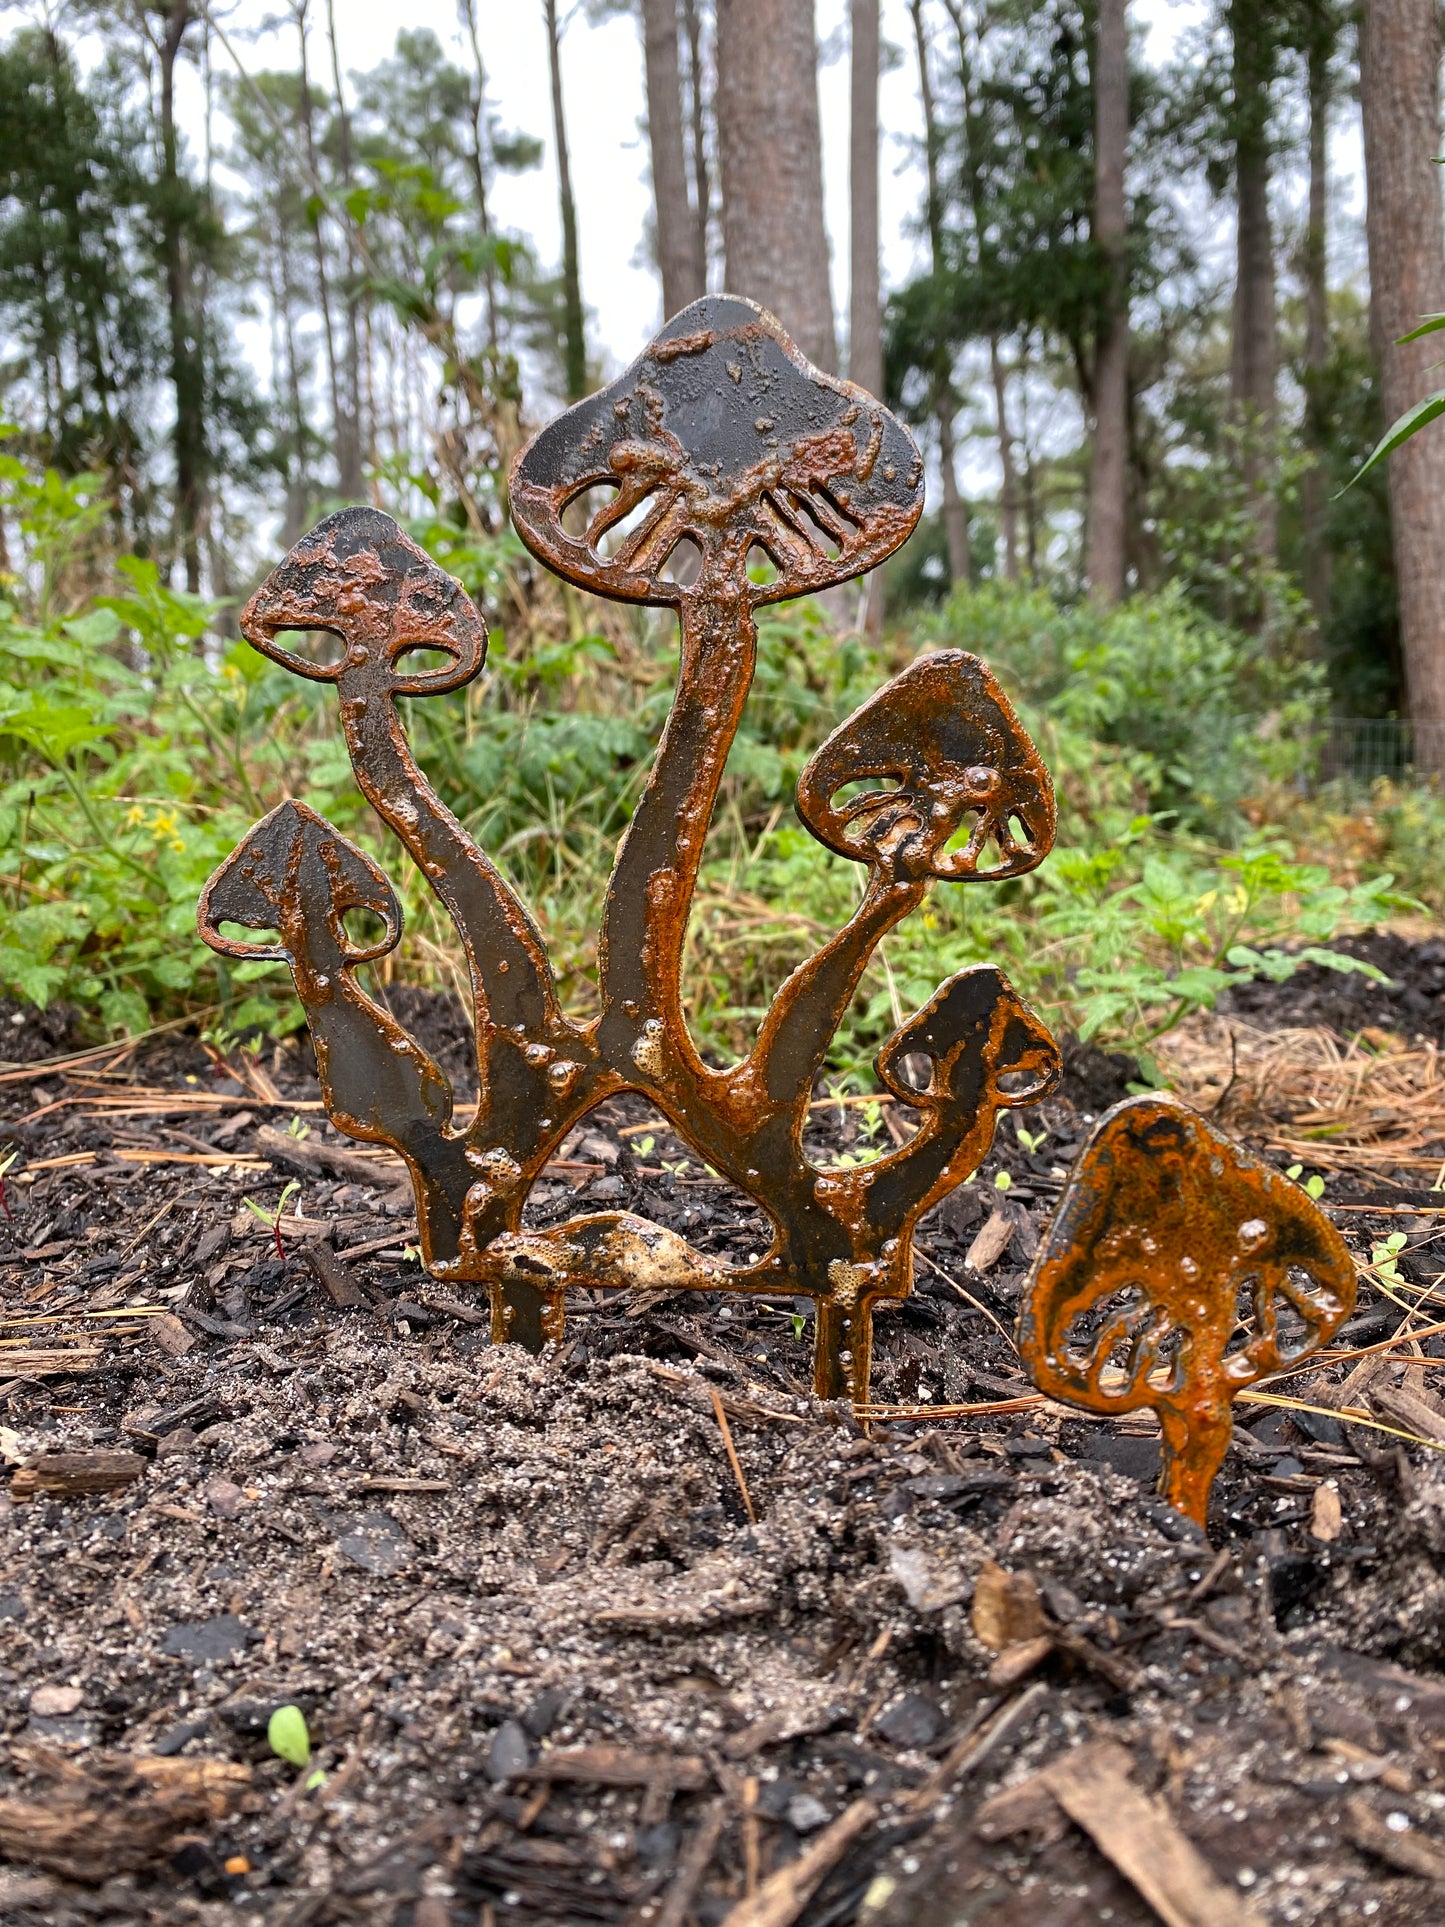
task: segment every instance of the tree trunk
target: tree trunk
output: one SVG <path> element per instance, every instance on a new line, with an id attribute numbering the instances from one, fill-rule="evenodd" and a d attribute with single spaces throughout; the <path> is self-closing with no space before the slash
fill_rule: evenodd
<path id="1" fill-rule="evenodd" d="M 1392 421 L 1439 386 L 1439 336 L 1402 346 L 1397 339 L 1428 314 L 1445 312 L 1445 259 L 1439 170 L 1431 163 L 1440 146 L 1440 29 L 1435 0 L 1372 0 L 1361 13 L 1360 54 L 1372 330 L 1380 357 L 1385 420 Z M 1388 459 L 1392 531 L 1410 715 L 1417 725 L 1416 762 L 1439 773 L 1445 767 L 1445 434 L 1429 426 Z"/>
<path id="2" fill-rule="evenodd" d="M 999 522 L 1003 545 L 1004 578 L 1012 582 L 1019 578 L 1017 527 L 1017 480 L 1013 452 L 1013 440 L 1008 423 L 1006 375 L 1001 358 L 997 336 L 991 336 L 989 341 L 991 373 L 995 398 L 997 433 L 1001 470 L 1001 483 L 999 501 Z"/>
<path id="3" fill-rule="evenodd" d="M 587 387 L 584 323 L 578 255 L 577 223 L 565 122 L 560 54 L 560 37 L 556 0 L 543 0 L 548 41 L 553 128 L 557 167 L 563 246 L 564 338 L 564 371 L 568 402 L 583 398 Z"/>
<path id="4" fill-rule="evenodd" d="M 705 268 L 698 246 L 699 233 L 688 185 L 682 106 L 677 0 L 642 0 L 642 12 L 649 136 L 654 197 L 658 265 L 661 278 L 665 321 L 705 292 Z"/>
<path id="5" fill-rule="evenodd" d="M 958 491 L 954 433 L 955 402 L 943 344 L 939 343 L 930 377 L 932 410 L 938 430 L 942 484 L 944 529 L 950 584 L 967 584 L 970 579 L 970 546 L 967 505 Z M 942 202 L 939 179 L 940 137 L 933 90 L 927 36 L 921 0 L 910 0 L 924 119 L 927 192 L 926 211 L 932 273 L 940 277 L 943 269 Z"/>
<path id="6" fill-rule="evenodd" d="M 1276 396 L 1278 364 L 1275 268 L 1269 209 L 1270 159 L 1269 120 L 1273 51 L 1270 26 L 1259 0 L 1231 0 L 1229 18 L 1232 37 L 1237 218 L 1236 274 L 1231 355 L 1231 405 L 1244 439 L 1244 474 L 1252 493 L 1256 556 L 1271 565 L 1277 556 L 1273 445 L 1277 414 Z"/>
<path id="7" fill-rule="evenodd" d="M 343 396 L 336 347 L 321 210 L 318 204 L 309 212 L 330 399 L 339 490 L 345 494 L 356 494 L 360 486 L 359 453 L 357 446 L 354 421 L 350 419 Z M 290 0 L 299 38 L 300 64 L 299 112 L 308 165 L 308 174 L 319 203 L 320 181 L 315 141 L 313 101 L 310 87 L 307 29 L 308 0 Z M 355 476 L 356 489 L 347 489 L 345 477 Z"/>
<path id="8" fill-rule="evenodd" d="M 837 369 L 837 358 L 823 202 L 820 129 L 816 77 L 817 54 L 812 0 L 718 0 L 716 41 L 718 130 L 723 194 L 723 225 L 727 285 L 732 292 L 750 297 L 775 313 L 809 359 L 828 372 Z"/>
<path id="9" fill-rule="evenodd" d="M 361 276 L 355 223 L 348 209 L 344 214 L 347 278 L 345 301 L 345 338 L 344 367 L 347 433 L 338 448 L 341 495 L 359 501 L 363 487 L 363 446 L 370 439 L 363 433 L 361 397 L 359 302 Z M 334 0 L 326 0 L 327 26 L 336 101 L 341 173 L 345 192 L 349 197 L 354 185 L 350 117 L 346 106 L 336 27 Z"/>
<path id="10" fill-rule="evenodd" d="M 190 311 L 190 290 L 184 243 L 182 198 L 174 110 L 175 66 L 187 28 L 193 23 L 189 0 L 171 0 L 159 48 L 161 85 L 160 102 L 163 173 L 162 236 L 168 307 L 170 360 L 176 412 L 174 434 L 177 534 L 184 561 L 187 589 L 194 594 L 200 590 L 200 549 L 205 461 L 205 383 L 198 321 Z"/>
<path id="11" fill-rule="evenodd" d="M 1107 260 L 1110 292 L 1097 337 L 1093 385 L 1094 431 L 1090 476 L 1087 575 L 1091 596 L 1102 605 L 1120 602 L 1125 590 L 1129 307 L 1126 231 L 1125 172 L 1129 131 L 1127 0 L 1099 0 L 1096 60 L 1094 70 L 1096 128 L 1094 238 Z"/>
<path id="12" fill-rule="evenodd" d="M 477 204 L 479 228 L 484 237 L 491 233 L 489 208 L 486 119 L 486 72 L 482 56 L 476 16 L 476 0 L 459 0 L 459 8 L 471 47 L 475 83 L 469 105 L 472 134 L 472 149 L 468 158 Z M 499 341 L 494 267 L 489 256 L 483 269 L 485 323 L 489 347 L 496 352 Z"/>
<path id="13" fill-rule="evenodd" d="M 848 376 L 873 395 L 880 395 L 883 383 L 879 259 L 879 129 L 878 106 L 880 43 L 879 0 L 851 0 L 850 95 L 850 283 Z"/>
<path id="14" fill-rule="evenodd" d="M 711 180 L 707 149 L 707 105 L 705 87 L 702 19 L 697 0 L 683 0 L 683 16 L 688 48 L 689 98 L 692 164 L 692 201 L 697 234 L 696 249 L 705 288 L 709 261 L 709 228 L 711 208 Z"/>
<path id="15" fill-rule="evenodd" d="M 1327 136 L 1331 97 L 1330 60 L 1333 49 L 1328 10 L 1320 0 L 1311 8 L 1307 64 L 1309 119 L 1308 146 L 1308 212 L 1303 254 L 1306 305 L 1305 372 L 1305 439 L 1315 458 L 1301 478 L 1301 510 L 1303 529 L 1303 583 L 1317 621 L 1323 622 L 1329 606 L 1330 556 L 1326 541 L 1327 481 L 1323 457 L 1326 428 L 1322 387 L 1329 354 L 1326 234 L 1328 209 Z"/>

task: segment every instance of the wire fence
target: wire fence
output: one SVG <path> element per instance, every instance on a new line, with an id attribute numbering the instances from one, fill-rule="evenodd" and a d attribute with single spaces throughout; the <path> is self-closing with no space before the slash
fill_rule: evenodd
<path id="1" fill-rule="evenodd" d="M 1341 781 L 1366 787 L 1382 776 L 1401 783 L 1423 781 L 1445 766 L 1445 722 L 1396 719 L 1328 718 L 1325 724 L 1319 755 L 1317 781 L 1322 784 Z"/>

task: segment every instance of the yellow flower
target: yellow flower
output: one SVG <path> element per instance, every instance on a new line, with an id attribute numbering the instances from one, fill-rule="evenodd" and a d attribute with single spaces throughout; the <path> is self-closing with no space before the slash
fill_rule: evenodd
<path id="1" fill-rule="evenodd" d="M 145 821 L 145 812 L 144 807 L 138 804 L 133 804 L 127 812 L 124 821 L 127 826 L 137 826 Z"/>
<path id="2" fill-rule="evenodd" d="M 169 847 L 175 852 L 184 853 L 186 847 L 184 842 L 180 837 L 176 837 L 171 840 Z"/>
<path id="3" fill-rule="evenodd" d="M 158 811 L 151 823 L 151 829 L 157 841 L 174 835 L 177 828 L 177 820 L 174 812 L 166 811 Z"/>

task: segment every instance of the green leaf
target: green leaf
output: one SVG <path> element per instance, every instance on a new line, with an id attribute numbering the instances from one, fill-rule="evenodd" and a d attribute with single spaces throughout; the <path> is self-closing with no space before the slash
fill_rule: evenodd
<path id="1" fill-rule="evenodd" d="M 1437 391 L 1407 411 L 1390 427 L 1370 455 L 1335 498 L 1339 498 L 1406 441 L 1445 412 L 1445 391 Z"/>
<path id="2" fill-rule="evenodd" d="M 268 1725 L 268 1741 L 274 1754 L 298 1768 L 304 1768 L 310 1763 L 311 1751 L 307 1722 L 299 1707 L 292 1703 L 276 1708 L 271 1715 Z"/>
<path id="3" fill-rule="evenodd" d="M 1445 329 L 1445 314 L 1432 314 L 1426 316 L 1420 325 L 1411 331 L 1396 339 L 1396 345 L 1405 345 L 1432 333 Z"/>

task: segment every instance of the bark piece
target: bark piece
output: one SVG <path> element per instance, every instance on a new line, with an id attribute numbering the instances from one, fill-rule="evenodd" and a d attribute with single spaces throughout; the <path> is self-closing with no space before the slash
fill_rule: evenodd
<path id="1" fill-rule="evenodd" d="M 1337 1487 L 1323 1483 L 1316 1488 L 1313 1496 L 1309 1529 L 1311 1536 L 1324 1543 L 1331 1543 L 1340 1536 L 1343 1524 L 1342 1505 Z"/>
<path id="2" fill-rule="evenodd" d="M 993 1795 L 978 1808 L 974 1817 L 974 1829 L 980 1838 L 991 1843 L 1014 1837 L 1024 1831 L 1040 1835 L 1039 1844 L 1050 1844 L 1063 1836 L 1068 1822 L 1042 1774 L 1036 1774 Z"/>
<path id="3" fill-rule="evenodd" d="M 153 1344 L 168 1357 L 180 1357 L 193 1348 L 197 1341 L 180 1319 L 172 1313 L 167 1312 L 151 1319 L 148 1324 L 148 1334 Z"/>
<path id="4" fill-rule="evenodd" d="M 1005 1647 L 989 1670 L 986 1681 L 989 1690 L 999 1692 L 1009 1690 L 1041 1666 L 1053 1652 L 1055 1643 L 1051 1635 L 1046 1633 L 1031 1639 L 1016 1642 Z"/>
<path id="5" fill-rule="evenodd" d="M 314 1242 L 304 1248 L 303 1257 L 316 1278 L 336 1306 L 342 1310 L 367 1306 L 368 1300 L 355 1281 L 345 1263 L 331 1252 L 324 1243 Z"/>
<path id="6" fill-rule="evenodd" d="M 262 1124 L 254 1134 L 258 1154 L 300 1176 L 325 1175 L 376 1187 L 395 1187 L 407 1183 L 406 1167 L 398 1158 L 372 1159 L 355 1152 L 317 1140 L 314 1136 L 299 1138 Z"/>
<path id="7" fill-rule="evenodd" d="M 550 1781 L 622 1787 L 648 1787 L 662 1783 L 676 1791 L 698 1791 L 708 1784 L 711 1775 L 703 1759 L 689 1755 L 670 1755 L 602 1743 L 545 1750 L 526 1771 L 526 1777 Z"/>
<path id="8" fill-rule="evenodd" d="M 1369 1394 L 1370 1402 L 1383 1419 L 1401 1429 L 1435 1442 L 1445 1442 L 1445 1415 L 1433 1399 L 1415 1394 L 1402 1387 L 1378 1385 Z"/>
<path id="9" fill-rule="evenodd" d="M 1258 1918 L 1215 1873 L 1161 1804 L 1145 1795 L 1131 1780 L 1132 1762 L 1126 1750 L 1112 1741 L 1100 1741 L 1073 1749 L 1038 1776 L 1069 1817 L 1086 1832 L 1106 1858 L 1127 1878 L 1168 1927 L 1258 1927 Z"/>
<path id="10" fill-rule="evenodd" d="M 803 1853 L 764 1880 L 753 1895 L 743 1899 L 725 1916 L 721 1927 L 791 1927 L 828 1873 L 855 1839 L 871 1825 L 878 1812 L 872 1800 L 865 1798 L 854 1802 L 815 1839 Z"/>
<path id="11" fill-rule="evenodd" d="M 44 1868 L 65 1878 L 94 1885 L 162 1858 L 180 1832 L 223 1817 L 250 1781 L 250 1768 L 228 1762 L 171 1758 L 135 1758 L 114 1754 L 93 1756 L 81 1770 L 34 1749 L 15 1748 L 16 1761 L 40 1760 L 60 1785 L 27 1790 L 24 1796 L 0 1800 L 0 1853 L 7 1859 Z"/>
<path id="12" fill-rule="evenodd" d="M 1399 1871 L 1436 1881 L 1445 1881 L 1445 1848 L 1410 1829 L 1395 1830 L 1379 1817 L 1363 1795 L 1354 1795 L 1345 1802 L 1346 1832 L 1355 1846 Z"/>
<path id="13" fill-rule="evenodd" d="M 117 1490 L 131 1483 L 144 1471 L 147 1461 L 138 1454 L 123 1450 L 98 1448 L 93 1450 L 51 1452 L 43 1454 L 17 1469 L 10 1482 L 10 1497 L 16 1500 L 29 1499 L 37 1493 L 58 1497 L 71 1497 Z"/>

